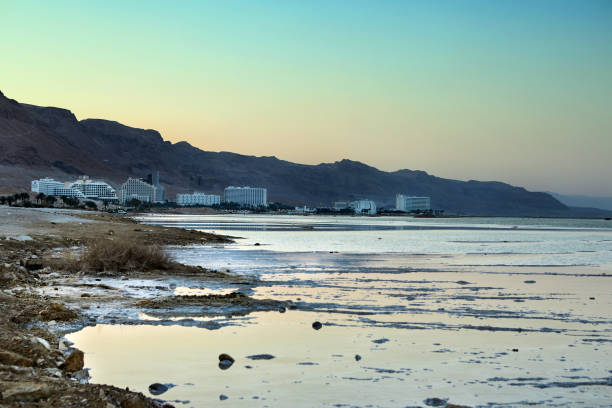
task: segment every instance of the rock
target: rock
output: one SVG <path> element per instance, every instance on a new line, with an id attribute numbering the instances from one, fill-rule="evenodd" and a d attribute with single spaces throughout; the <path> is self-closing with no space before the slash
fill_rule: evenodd
<path id="1" fill-rule="evenodd" d="M 64 371 L 69 373 L 73 373 L 82 370 L 84 366 L 84 354 L 81 350 L 75 349 L 68 357 L 65 362 L 64 367 Z"/>
<path id="2" fill-rule="evenodd" d="M 229 399 L 228 398 L 226 395 L 222 394 L 219 396 L 219 399 L 222 401 Z"/>
<path id="3" fill-rule="evenodd" d="M 518 348 L 514 348 L 513 347 L 512 352 L 517 352 L 520 350 Z"/>
<path id="4" fill-rule="evenodd" d="M 218 365 L 220 369 L 225 370 L 231 367 L 235 360 L 228 354 L 224 353 L 223 353 L 218 356 L 219 360 L 219 361 Z"/>
<path id="5" fill-rule="evenodd" d="M 120 404 L 121 408 L 146 408 L 150 407 L 150 405 L 148 401 L 144 396 L 140 395 L 132 395 L 123 400 Z"/>
<path id="6" fill-rule="evenodd" d="M 358 354 L 356 354 L 354 358 L 355 358 L 356 361 L 359 361 L 363 358 Z"/>
<path id="7" fill-rule="evenodd" d="M 446 405 L 446 401 L 447 403 L 448 399 L 442 399 L 434 397 L 435 398 L 428 398 L 424 400 L 424 404 L 428 406 L 438 407 Z"/>
<path id="8" fill-rule="evenodd" d="M 524 283 L 529 284 L 533 284 L 537 282 L 534 280 L 525 280 Z"/>
<path id="9" fill-rule="evenodd" d="M 385 343 L 389 341 L 390 340 L 386 338 L 382 338 L 380 339 L 372 340 L 373 343 L 377 344 L 381 344 Z"/>
<path id="10" fill-rule="evenodd" d="M 280 308 L 279 306 L 279 311 L 280 313 L 284 313 L 286 312 L 286 308 L 282 306 Z"/>
<path id="11" fill-rule="evenodd" d="M 148 386 L 148 388 L 150 393 L 154 395 L 160 395 L 164 393 L 174 386 L 173 384 L 168 384 L 154 383 Z"/>
<path id="12" fill-rule="evenodd" d="M 35 340 L 39 343 L 43 345 L 47 350 L 49 350 L 51 349 L 50 345 L 45 339 L 38 337 L 36 337 Z"/>
<path id="13" fill-rule="evenodd" d="M 276 357 L 270 354 L 258 354 L 256 355 L 247 356 L 248 359 L 255 360 L 270 360 Z"/>
<path id="14" fill-rule="evenodd" d="M 79 296 L 82 297 L 91 297 L 91 294 L 87 293 L 83 293 Z"/>
<path id="15" fill-rule="evenodd" d="M 229 354 L 223 353 L 218 356 L 219 361 L 228 360 L 232 362 L 233 363 L 235 361 Z"/>
<path id="16" fill-rule="evenodd" d="M 87 369 L 82 369 L 72 374 L 72 378 L 73 378 L 79 381 L 79 383 L 84 384 L 88 382 L 90 377 L 89 374 L 89 370 Z M 100 391 L 103 392 L 103 390 Z"/>
<path id="17" fill-rule="evenodd" d="M 322 327 L 322 323 L 318 321 L 316 321 L 312 323 L 312 328 L 316 330 L 320 330 Z"/>
<path id="18" fill-rule="evenodd" d="M 253 245 L 255 246 L 259 246 L 262 245 L 258 242 L 257 242 Z"/>
<path id="19" fill-rule="evenodd" d="M 34 365 L 32 360 L 17 353 L 11 351 L 5 350 L 0 350 L 0 364 L 11 366 L 31 367 Z"/>
<path id="20" fill-rule="evenodd" d="M 59 303 L 50 303 L 46 308 L 42 310 L 39 314 L 42 319 L 48 321 L 67 321 L 75 319 L 78 315 L 73 311 L 67 308 L 63 305 Z"/>
<path id="21" fill-rule="evenodd" d="M 22 407 L 27 405 L 21 405 L 25 402 L 35 402 L 49 397 L 53 392 L 50 386 L 44 383 L 24 382 L 7 382 L 3 384 L 2 399 L 4 401 L 18 401 Z"/>

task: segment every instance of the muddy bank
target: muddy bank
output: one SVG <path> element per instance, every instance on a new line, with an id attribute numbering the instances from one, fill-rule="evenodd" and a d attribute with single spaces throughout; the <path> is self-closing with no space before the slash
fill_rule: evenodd
<path id="1" fill-rule="evenodd" d="M 171 311 L 178 307 L 191 307 L 198 300 L 175 296 L 174 291 L 176 287 L 210 288 L 230 283 L 244 290 L 255 284 L 251 279 L 233 275 L 227 271 L 213 271 L 198 267 L 183 265 L 170 260 L 160 269 L 114 269 L 68 268 L 65 261 L 68 257 L 74 262 L 81 260 L 83 248 L 103 240 L 111 242 L 137 242 L 143 245 L 177 245 L 228 242 L 226 237 L 180 229 L 141 225 L 122 215 L 76 211 L 44 210 L 0 207 L 0 309 L 4 311 L 0 315 L 0 406 L 5 407 L 137 407 L 164 406 L 164 402 L 150 399 L 141 394 L 114 387 L 87 384 L 88 374 L 83 362 L 83 353 L 73 348 L 63 337 L 66 333 L 97 323 L 129 324 L 142 323 L 142 312 L 150 309 L 157 313 L 177 316 Z M 212 307 L 215 313 L 221 313 L 226 306 L 231 308 L 230 314 L 277 307 L 276 302 L 255 301 L 243 294 L 200 301 L 197 307 L 200 312 L 206 307 Z"/>

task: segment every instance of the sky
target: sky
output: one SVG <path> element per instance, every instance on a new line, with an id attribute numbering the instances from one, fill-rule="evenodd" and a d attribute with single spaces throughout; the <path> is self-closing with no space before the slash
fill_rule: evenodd
<path id="1" fill-rule="evenodd" d="M 27 103 L 68 108 L 80 119 L 99 118 L 115 120 L 133 127 L 157 129 L 170 142 L 187 141 L 200 149 L 266 156 L 308 164 L 354 159 L 388 171 L 409 168 L 448 178 L 503 181 L 537 191 L 612 196 L 612 0 L 378 1 L 343 0 L 275 1 L 62 1 L 0 0 L 0 90 L 8 97 Z"/>

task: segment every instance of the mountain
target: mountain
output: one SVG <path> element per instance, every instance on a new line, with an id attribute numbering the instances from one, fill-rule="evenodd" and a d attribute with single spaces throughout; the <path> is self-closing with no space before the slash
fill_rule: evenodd
<path id="1" fill-rule="evenodd" d="M 32 179 L 47 176 L 62 180 L 69 180 L 83 174 L 106 180 L 117 187 L 129 176 L 144 177 L 156 170 L 161 171 L 161 181 L 171 199 L 176 193 L 196 190 L 219 194 L 227 185 L 246 185 L 267 187 L 269 200 L 292 204 L 329 205 L 334 201 L 367 198 L 375 200 L 379 206 L 392 206 L 397 193 L 431 196 L 433 207 L 449 212 L 470 215 L 547 216 L 586 216 L 601 213 L 569 208 L 547 193 L 533 192 L 500 182 L 460 181 L 435 177 L 423 171 L 405 170 L 384 172 L 362 163 L 348 160 L 312 165 L 297 164 L 271 157 L 255 157 L 226 152 L 203 151 L 186 142 L 172 143 L 165 141 L 157 131 L 132 128 L 113 121 L 94 119 L 79 120 L 67 109 L 22 104 L 7 98 L 0 91 L 0 190 L 28 189 Z"/>
<path id="2" fill-rule="evenodd" d="M 575 195 L 564 195 L 550 192 L 551 195 L 564 204 L 571 207 L 589 207 L 603 209 L 612 211 L 612 197 L 599 197 L 595 196 Z"/>

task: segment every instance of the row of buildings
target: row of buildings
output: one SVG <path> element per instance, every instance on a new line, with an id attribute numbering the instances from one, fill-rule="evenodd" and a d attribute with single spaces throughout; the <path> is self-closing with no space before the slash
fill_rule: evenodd
<path id="1" fill-rule="evenodd" d="M 224 189 L 223 201 L 227 203 L 234 203 L 242 206 L 255 207 L 265 207 L 268 205 L 267 198 L 267 189 L 258 187 L 248 187 L 250 186 L 241 187 L 229 186 Z M 221 195 L 208 194 L 197 192 L 191 194 L 177 194 L 176 201 L 179 206 L 212 205 L 221 203 Z"/>
<path id="2" fill-rule="evenodd" d="M 83 199 L 124 203 L 128 203 L 133 200 L 150 203 L 159 203 L 164 202 L 164 190 L 159 181 L 159 171 L 149 176 L 147 180 L 129 177 L 121 186 L 118 192 L 110 185 L 103 181 L 91 179 L 87 176 L 83 176 L 72 182 L 60 182 L 50 178 L 45 178 L 32 181 L 30 191 L 51 196 L 63 196 Z M 222 202 L 233 203 L 247 207 L 264 207 L 268 205 L 266 188 L 245 186 L 245 187 L 228 186 L 224 189 L 223 198 L 219 195 L 196 192 L 189 194 L 180 194 L 176 195 L 176 201 L 179 206 L 209 206 L 218 205 Z M 427 211 L 431 210 L 431 202 L 430 197 L 420 196 L 411 196 L 403 194 L 396 194 L 395 210 L 404 212 Z M 373 200 L 364 199 L 352 201 L 338 201 L 334 203 L 334 211 L 351 210 L 357 214 L 373 215 L 377 213 L 377 206 Z"/>
<path id="3" fill-rule="evenodd" d="M 398 211 L 407 212 L 407 213 L 419 211 L 423 212 L 431 210 L 431 202 L 430 197 L 420 196 L 411 196 L 397 193 L 395 209 Z M 334 211 L 341 211 L 351 209 L 357 214 L 373 215 L 377 213 L 377 207 L 374 200 L 364 199 L 353 201 L 340 201 L 334 202 Z"/>
<path id="4" fill-rule="evenodd" d="M 118 192 L 110 185 L 103 181 L 90 179 L 88 176 L 83 176 L 72 182 L 63 182 L 57 181 L 51 178 L 44 178 L 31 181 L 31 191 L 37 193 L 42 193 L 49 196 L 66 197 L 71 197 L 79 199 L 126 203 L 134 199 L 144 202 L 156 203 L 164 201 L 164 189 L 159 183 L 159 172 L 155 172 L 150 178 L 150 182 L 141 179 L 129 177 L 121 186 Z"/>

